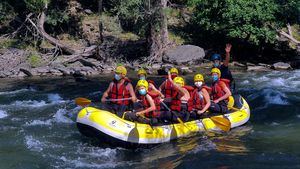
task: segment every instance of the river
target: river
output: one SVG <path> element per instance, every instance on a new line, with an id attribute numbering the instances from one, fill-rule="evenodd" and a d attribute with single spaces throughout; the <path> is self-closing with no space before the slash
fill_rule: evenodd
<path id="1" fill-rule="evenodd" d="M 143 149 L 129 150 L 121 148 L 111 147 L 81 135 L 76 128 L 76 116 L 80 108 L 73 103 L 75 97 L 86 97 L 98 100 L 106 88 L 111 77 L 106 76 L 75 80 L 71 77 L 64 78 L 14 79 L 1 79 L 0 90 L 0 168 L 2 169 L 71 168 L 187 168 L 191 169 L 206 168 L 226 169 L 233 168 L 271 168 L 300 168 L 300 70 L 286 72 L 250 73 L 252 72 L 235 73 L 238 91 L 248 102 L 251 108 L 251 117 L 248 123 L 227 133 L 198 133 L 192 136 L 154 147 L 150 149 Z M 162 78 L 155 78 L 160 83 Z M 189 82 L 193 79 L 188 76 Z"/>

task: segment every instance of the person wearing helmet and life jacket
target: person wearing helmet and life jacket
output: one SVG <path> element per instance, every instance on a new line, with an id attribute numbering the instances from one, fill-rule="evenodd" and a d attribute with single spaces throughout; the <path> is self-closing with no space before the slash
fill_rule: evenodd
<path id="1" fill-rule="evenodd" d="M 228 108 L 227 106 L 229 97 L 232 95 L 230 90 L 223 81 L 220 80 L 221 75 L 221 71 L 217 68 L 213 68 L 211 71 L 212 81 L 213 79 L 212 87 L 212 91 L 211 96 L 212 100 L 210 108 L 210 112 L 211 111 L 215 113 L 221 113 L 223 114 L 228 112 Z"/>
<path id="2" fill-rule="evenodd" d="M 136 87 L 138 92 L 137 93 L 137 97 L 139 101 L 134 104 L 134 108 L 135 112 L 132 112 L 126 113 L 125 118 L 133 121 L 137 121 L 143 123 L 153 123 L 153 121 L 157 121 L 157 117 L 158 119 L 160 115 L 160 98 L 158 93 L 153 92 L 153 93 L 149 91 L 149 83 L 145 80 L 139 80 Z"/>
<path id="3" fill-rule="evenodd" d="M 173 69 L 172 67 L 168 73 L 170 73 L 170 77 L 169 79 L 169 74 L 168 77 L 160 86 L 159 89 L 163 95 L 165 100 L 164 100 L 168 106 L 169 104 L 170 106 L 170 102 L 172 99 L 172 97 L 175 91 L 175 88 L 173 86 L 173 82 L 172 84 L 170 80 L 171 78 L 171 80 L 177 77 L 179 73 L 177 68 L 173 67 Z"/>
<path id="4" fill-rule="evenodd" d="M 138 74 L 139 80 L 147 80 L 148 84 L 149 82 L 149 87 L 148 91 L 150 92 L 153 91 L 159 94 L 160 96 L 160 97 L 164 98 L 164 96 L 155 86 L 155 85 L 154 81 L 147 79 L 147 74 L 146 70 L 145 70 L 142 68 L 138 70 Z"/>
<path id="5" fill-rule="evenodd" d="M 127 72 L 126 68 L 123 66 L 118 66 L 115 71 L 114 79 L 109 85 L 107 89 L 104 93 L 101 99 L 101 102 L 106 104 L 103 104 L 105 109 L 112 111 L 118 115 L 120 117 L 122 116 L 124 111 L 128 110 L 131 103 L 136 101 L 136 96 L 132 85 L 130 81 L 126 76 Z"/>
<path id="6" fill-rule="evenodd" d="M 187 88 L 185 88 L 185 82 L 183 78 L 181 77 L 175 77 L 173 80 L 172 77 L 171 72 L 168 72 L 168 79 L 173 87 L 174 92 L 172 92 L 172 98 L 170 106 L 171 111 L 174 111 L 175 111 L 176 115 L 176 116 L 174 116 L 173 112 L 171 112 L 172 114 L 172 121 L 177 121 L 177 115 L 181 120 L 186 121 L 189 119 L 188 105 L 188 101 L 190 98 L 190 94 Z"/>
<path id="7" fill-rule="evenodd" d="M 230 57 L 230 53 L 232 45 L 230 44 L 226 44 L 226 49 L 225 47 L 226 55 L 225 59 L 222 63 L 222 58 L 220 54 L 213 54 L 211 58 L 211 59 L 213 62 L 213 68 L 217 68 L 220 69 L 221 73 L 221 75 L 220 79 L 230 88 L 234 90 L 235 86 L 234 80 L 232 76 L 231 72 L 228 67 L 229 65 Z"/>
<path id="8" fill-rule="evenodd" d="M 202 74 L 196 74 L 194 77 L 194 82 L 195 88 L 191 94 L 191 97 L 188 102 L 188 109 L 190 113 L 191 111 L 191 115 L 193 118 L 197 118 L 208 110 L 211 104 L 210 101 L 209 91 L 212 89 L 204 84 L 204 79 Z"/>

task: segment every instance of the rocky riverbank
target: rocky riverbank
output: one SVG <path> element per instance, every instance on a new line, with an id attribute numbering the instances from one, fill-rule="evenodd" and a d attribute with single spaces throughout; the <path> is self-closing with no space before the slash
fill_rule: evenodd
<path id="1" fill-rule="evenodd" d="M 30 55 L 31 52 L 19 49 L 10 48 L 0 50 L 0 77 L 3 78 L 26 77 L 35 76 L 87 76 L 111 73 L 117 65 L 117 60 L 104 61 L 94 58 L 84 58 L 64 65 L 60 60 L 67 59 L 62 56 L 52 60 L 47 55 L 43 55 L 42 59 L 38 60 L 33 60 Z M 210 68 L 211 64 L 209 60 L 205 59 L 205 52 L 201 47 L 190 45 L 183 45 L 166 51 L 164 55 L 159 62 L 151 63 L 147 63 L 147 60 L 142 61 L 122 62 L 128 69 L 135 70 L 142 67 L 146 69 L 149 74 L 161 74 L 165 73 L 165 69 L 175 66 L 179 68 L 184 73 L 191 73 L 195 70 L 198 70 L 202 68 Z M 257 63 L 259 64 L 247 63 L 241 63 L 233 61 L 230 65 L 232 69 L 236 70 L 253 71 L 289 70 L 299 68 L 300 62 L 296 61 L 287 63 L 279 62 L 273 64 Z M 32 62 L 37 62 L 34 66 Z"/>

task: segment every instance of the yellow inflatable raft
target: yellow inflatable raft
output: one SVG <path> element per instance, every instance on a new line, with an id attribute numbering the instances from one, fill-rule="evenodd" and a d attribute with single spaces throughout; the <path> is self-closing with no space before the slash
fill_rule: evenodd
<path id="1" fill-rule="evenodd" d="M 142 124 L 135 122 L 128 121 L 124 119 L 120 118 L 114 114 L 110 112 L 91 107 L 86 107 L 79 112 L 77 118 L 77 126 L 80 132 L 84 135 L 90 137 L 95 137 L 100 140 L 109 144 L 117 146 L 128 147 L 158 144 L 161 143 L 168 142 L 175 139 L 189 135 L 196 132 L 215 130 L 220 130 L 214 122 L 208 117 L 191 121 L 185 122 L 184 125 L 180 123 L 157 126 L 151 126 L 147 124 Z M 217 116 L 227 118 L 231 123 L 231 128 L 235 128 L 244 124 L 249 120 L 250 116 L 250 110 L 249 106 L 245 100 L 239 94 L 228 104 L 235 108 L 230 113 Z"/>

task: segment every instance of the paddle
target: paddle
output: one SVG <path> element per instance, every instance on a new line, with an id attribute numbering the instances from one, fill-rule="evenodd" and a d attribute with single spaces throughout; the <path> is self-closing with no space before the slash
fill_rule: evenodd
<path id="1" fill-rule="evenodd" d="M 223 117 L 214 116 L 209 118 L 214 122 L 214 124 L 222 130 L 227 132 L 229 131 L 231 127 L 231 123 L 228 119 Z"/>
<path id="2" fill-rule="evenodd" d="M 172 111 L 164 102 L 161 102 L 165 108 L 169 111 L 174 114 L 178 122 L 179 120 L 180 124 L 181 124 L 186 127 L 186 128 L 190 130 L 185 124 L 178 116 L 176 112 Z"/>
<path id="3" fill-rule="evenodd" d="M 80 97 L 75 99 L 75 103 L 80 106 L 85 107 L 89 105 L 89 103 L 90 105 L 92 101 L 88 99 Z"/>
<path id="4" fill-rule="evenodd" d="M 84 107 L 90 104 L 91 104 L 92 101 L 91 100 L 84 98 L 80 97 L 75 99 L 75 103 L 80 106 Z M 110 99 L 104 100 L 108 102 L 111 101 L 121 101 L 126 100 L 130 100 L 133 98 L 125 98 L 121 99 Z"/>

